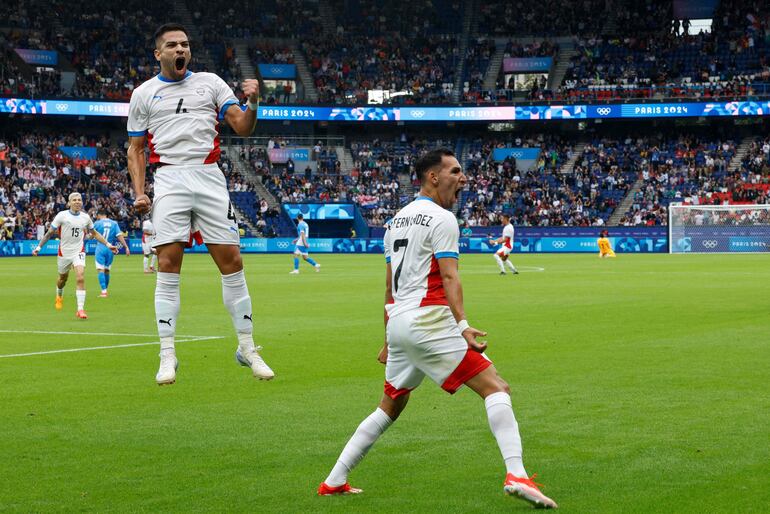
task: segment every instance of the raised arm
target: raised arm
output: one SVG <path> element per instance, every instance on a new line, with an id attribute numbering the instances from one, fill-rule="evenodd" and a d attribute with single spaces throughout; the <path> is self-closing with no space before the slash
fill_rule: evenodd
<path id="1" fill-rule="evenodd" d="M 240 106 L 233 104 L 225 112 L 224 118 L 227 123 L 239 136 L 246 137 L 252 133 L 256 125 L 256 114 L 259 104 L 259 82 L 254 79 L 248 79 L 243 81 L 242 86 L 243 91 L 248 99 L 248 108 L 245 110 L 241 110 Z"/>

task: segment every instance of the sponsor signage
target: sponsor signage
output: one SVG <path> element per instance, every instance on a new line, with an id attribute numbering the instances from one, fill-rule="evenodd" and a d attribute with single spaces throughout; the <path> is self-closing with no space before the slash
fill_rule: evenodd
<path id="1" fill-rule="evenodd" d="M 277 105 L 261 106 L 258 111 L 259 120 L 294 121 L 372 122 L 376 123 L 399 122 L 477 122 L 607 119 L 671 118 L 708 116 L 723 117 L 770 116 L 770 101 L 734 101 L 727 102 L 645 103 L 619 104 L 522 105 L 518 106 L 460 107 L 387 106 L 335 107 Z M 39 100 L 12 98 L 0 98 L 0 113 L 47 115 L 104 116 L 128 117 L 128 103 L 114 102 L 70 100 Z"/>
<path id="2" fill-rule="evenodd" d="M 263 79 L 294 79 L 296 76 L 296 66 L 293 64 L 258 64 L 259 73 Z"/>
<path id="3" fill-rule="evenodd" d="M 512 157 L 518 160 L 536 160 L 541 152 L 541 148 L 495 148 L 493 151 L 493 159 L 498 162 L 503 161 L 508 157 Z"/>
<path id="4" fill-rule="evenodd" d="M 15 48 L 15 52 L 28 64 L 55 67 L 58 63 L 58 51 L 51 51 Z"/>
<path id="5" fill-rule="evenodd" d="M 547 72 L 551 69 L 553 62 L 553 57 L 536 57 L 524 58 L 506 57 L 503 61 L 503 69 L 505 73 L 526 73 Z"/>

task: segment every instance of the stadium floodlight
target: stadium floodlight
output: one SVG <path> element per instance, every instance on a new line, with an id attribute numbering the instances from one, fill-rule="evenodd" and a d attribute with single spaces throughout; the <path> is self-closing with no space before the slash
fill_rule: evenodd
<path id="1" fill-rule="evenodd" d="M 671 204 L 668 209 L 669 253 L 763 253 L 770 252 L 770 205 L 693 205 Z"/>

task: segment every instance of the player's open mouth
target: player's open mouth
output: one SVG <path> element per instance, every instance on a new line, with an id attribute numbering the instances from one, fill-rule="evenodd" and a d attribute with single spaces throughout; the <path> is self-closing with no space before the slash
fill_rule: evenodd
<path id="1" fill-rule="evenodd" d="M 185 58 L 183 57 L 177 57 L 175 61 L 175 66 L 176 70 L 180 70 L 179 71 L 183 69 L 185 65 Z"/>

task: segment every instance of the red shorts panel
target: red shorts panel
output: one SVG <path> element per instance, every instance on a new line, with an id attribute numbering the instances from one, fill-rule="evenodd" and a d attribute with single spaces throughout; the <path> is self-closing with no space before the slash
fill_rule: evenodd
<path id="1" fill-rule="evenodd" d="M 466 382 L 484 370 L 492 364 L 490 360 L 486 358 L 480 353 L 469 348 L 466 353 L 463 359 L 457 367 L 444 382 L 441 387 L 452 395 Z"/>
<path id="2" fill-rule="evenodd" d="M 407 394 L 412 390 L 407 388 L 397 389 L 393 386 L 386 380 L 384 383 L 384 391 L 387 396 L 394 400 L 403 395 Z"/>

